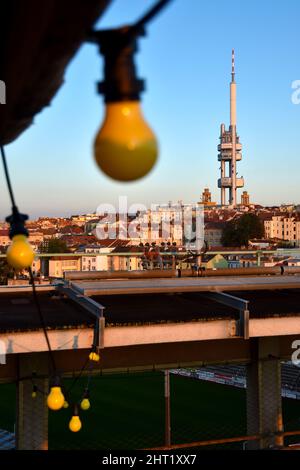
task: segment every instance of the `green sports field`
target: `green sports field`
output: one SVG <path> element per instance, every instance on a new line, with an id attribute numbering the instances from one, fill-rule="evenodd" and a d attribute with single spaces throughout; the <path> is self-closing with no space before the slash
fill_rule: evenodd
<path id="1" fill-rule="evenodd" d="M 70 418 L 70 409 L 50 413 L 49 428 L 49 448 L 55 449 L 145 448 L 164 445 L 164 377 L 162 373 L 151 373 L 108 375 L 92 378 L 90 383 L 91 407 L 88 411 L 81 411 L 82 430 L 75 435 L 68 430 L 68 422 Z M 172 443 L 181 443 L 204 439 L 241 435 L 246 433 L 246 397 L 245 390 L 183 377 L 171 375 L 171 389 Z M 15 419 L 15 385 L 0 385 L 0 429 L 14 430 Z M 300 429 L 300 401 L 283 399 L 285 429 Z M 78 401 L 88 379 L 82 378 L 72 390 L 72 398 Z M 230 447 L 240 448 L 240 443 Z M 67 388 L 72 381 L 66 381 Z"/>

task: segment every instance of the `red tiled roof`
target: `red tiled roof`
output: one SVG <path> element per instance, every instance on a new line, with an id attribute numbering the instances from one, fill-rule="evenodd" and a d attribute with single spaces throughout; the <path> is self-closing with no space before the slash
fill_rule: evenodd
<path id="1" fill-rule="evenodd" d="M 217 229 L 222 230 L 227 222 L 221 221 L 212 221 L 206 222 L 204 228 L 205 230 L 210 229 Z"/>

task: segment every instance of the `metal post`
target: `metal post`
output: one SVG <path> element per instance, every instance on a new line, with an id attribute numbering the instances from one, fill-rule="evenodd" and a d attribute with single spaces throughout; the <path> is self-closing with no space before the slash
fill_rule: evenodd
<path id="1" fill-rule="evenodd" d="M 165 370 L 164 374 L 165 394 L 165 446 L 170 446 L 171 444 L 171 421 L 170 400 L 170 375 L 169 370 Z"/>
<path id="2" fill-rule="evenodd" d="M 261 265 L 261 251 L 257 251 L 257 266 L 260 267 Z"/>

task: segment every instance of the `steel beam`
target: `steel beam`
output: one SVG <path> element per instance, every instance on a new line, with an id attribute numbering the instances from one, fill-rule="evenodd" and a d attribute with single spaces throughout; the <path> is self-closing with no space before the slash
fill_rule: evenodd
<path id="1" fill-rule="evenodd" d="M 65 295 L 79 305 L 84 309 L 96 317 L 96 318 L 103 317 L 105 307 L 99 303 L 89 297 L 85 296 L 82 291 L 78 286 L 71 284 L 70 285 L 63 283 L 65 284 L 58 284 L 56 287 L 57 291 Z"/>
<path id="2" fill-rule="evenodd" d="M 239 319 L 237 325 L 237 335 L 242 337 L 245 339 L 249 339 L 249 301 L 223 292 L 209 292 L 202 295 L 206 296 L 205 297 L 230 307 L 239 311 Z"/>
<path id="3" fill-rule="evenodd" d="M 60 283 L 56 286 L 59 293 L 66 295 L 70 299 L 79 305 L 85 310 L 92 314 L 95 318 L 94 335 L 92 347 L 98 349 L 104 348 L 104 332 L 105 324 L 104 311 L 105 307 L 101 304 L 97 302 L 89 297 L 83 295 L 80 288 L 73 284 L 68 282 L 63 282 L 65 283 Z"/>

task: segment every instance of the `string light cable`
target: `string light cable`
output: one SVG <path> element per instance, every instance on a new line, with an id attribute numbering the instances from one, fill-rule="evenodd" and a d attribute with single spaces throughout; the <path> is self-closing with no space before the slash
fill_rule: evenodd
<path id="1" fill-rule="evenodd" d="M 87 41 L 96 43 L 104 57 L 104 80 L 99 85 L 99 93 L 103 94 L 106 105 L 106 115 L 105 120 L 95 140 L 95 158 L 98 165 L 104 172 L 112 178 L 121 181 L 133 181 L 142 177 L 148 173 L 157 161 L 158 147 L 155 136 L 143 117 L 140 107 L 140 94 L 144 88 L 144 82 L 137 77 L 134 59 L 137 37 L 145 34 L 144 27 L 172 0 L 158 0 L 149 11 L 145 14 L 135 23 L 131 25 L 103 31 L 91 31 L 87 36 Z M 9 236 L 12 241 L 6 252 L 8 264 L 17 271 L 28 269 L 34 302 L 47 345 L 52 371 L 50 390 L 47 400 L 48 407 L 55 411 L 68 406 L 68 400 L 70 392 L 89 365 L 88 382 L 81 401 L 81 409 L 86 410 L 90 407 L 89 396 L 89 385 L 92 372 L 92 364 L 100 361 L 98 337 L 99 324 L 95 324 L 94 338 L 92 346 L 87 358 L 78 374 L 74 379 L 69 389 L 65 389 L 57 372 L 54 355 L 51 346 L 46 324 L 37 294 L 34 277 L 31 266 L 35 256 L 34 250 L 28 241 L 29 233 L 25 226 L 28 215 L 20 213 L 16 204 L 3 145 L 0 144 L 1 156 L 7 185 L 12 207 L 12 214 L 5 219 L 10 225 Z M 75 403 L 69 427 L 72 432 L 78 432 L 82 426 L 79 415 L 79 406 Z M 40 391 L 35 381 L 37 377 L 33 372 L 32 379 L 32 399 Z M 132 147 L 131 142 L 136 142 Z"/>

